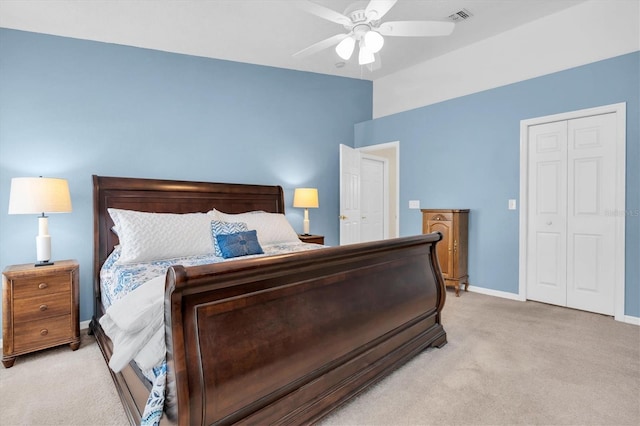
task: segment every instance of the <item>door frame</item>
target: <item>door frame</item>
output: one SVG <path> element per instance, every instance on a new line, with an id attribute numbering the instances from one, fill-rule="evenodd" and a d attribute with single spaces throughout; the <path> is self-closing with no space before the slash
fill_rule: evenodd
<path id="1" fill-rule="evenodd" d="M 519 290 L 518 299 L 524 301 L 527 297 L 527 244 L 529 183 L 528 178 L 528 134 L 528 130 L 530 126 L 591 116 L 612 113 L 616 113 L 616 142 L 617 146 L 615 186 L 615 204 L 608 213 L 615 216 L 615 262 L 614 291 L 614 318 L 618 321 L 625 321 L 625 229 L 626 185 L 626 103 L 614 104 L 522 120 L 520 122 L 520 182 L 519 243 Z"/>

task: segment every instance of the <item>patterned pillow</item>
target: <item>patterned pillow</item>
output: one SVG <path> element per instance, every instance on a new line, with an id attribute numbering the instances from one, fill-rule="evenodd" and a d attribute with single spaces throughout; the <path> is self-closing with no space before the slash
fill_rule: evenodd
<path id="1" fill-rule="evenodd" d="M 264 253 L 257 239 L 257 232 L 253 230 L 229 234 L 220 234 L 216 236 L 217 242 L 222 253 L 222 255 L 225 259 L 255 254 L 262 254 Z"/>
<path id="2" fill-rule="evenodd" d="M 213 214 L 220 220 L 231 222 L 245 222 L 249 230 L 256 229 L 259 243 L 263 246 L 280 243 L 295 242 L 300 242 L 297 234 L 288 221 L 284 214 L 278 213 L 257 212 L 259 211 L 237 214 L 229 214 L 214 210 Z"/>
<path id="3" fill-rule="evenodd" d="M 211 215 L 200 213 L 177 214 L 169 213 L 153 213 L 111 208 L 107 209 L 114 222 L 114 227 L 117 233 L 122 250 L 121 255 L 117 262 L 118 264 L 133 263 L 187 256 L 205 255 L 212 253 L 211 235 L 209 230 Z"/>
<path id="4" fill-rule="evenodd" d="M 248 231 L 247 225 L 242 222 L 227 222 L 214 220 L 210 222 L 211 229 L 211 233 L 213 241 L 214 252 L 217 257 L 223 257 L 223 255 L 216 237 L 222 234 L 232 234 L 245 231 Z"/>

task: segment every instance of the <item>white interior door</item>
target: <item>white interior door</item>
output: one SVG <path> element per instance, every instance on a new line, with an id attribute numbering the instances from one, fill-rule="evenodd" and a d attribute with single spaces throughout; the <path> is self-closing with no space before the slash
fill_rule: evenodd
<path id="1" fill-rule="evenodd" d="M 530 196 L 529 209 L 529 234 L 527 251 L 528 273 L 527 299 L 565 306 L 566 302 L 566 235 L 567 157 L 567 122 L 563 121 L 554 123 L 544 124 L 529 127 L 529 192 Z"/>
<path id="2" fill-rule="evenodd" d="M 616 167 L 617 152 L 616 113 L 599 115 L 528 126 L 528 195 L 527 276 L 527 298 L 534 300 L 610 315 L 615 313 L 615 282 L 612 278 L 616 271 L 616 216 L 607 213 L 616 206 Z"/>
<path id="3" fill-rule="evenodd" d="M 361 229 L 360 233 L 361 237 L 361 242 L 379 240 L 387 238 L 388 233 L 386 232 L 388 228 L 387 221 L 386 208 L 388 201 L 386 201 L 388 185 L 384 171 L 389 168 L 386 164 L 386 159 L 368 154 L 361 154 L 361 191 L 363 196 L 361 198 Z"/>
<path id="4" fill-rule="evenodd" d="M 359 148 L 357 149 L 363 156 L 372 155 L 378 158 L 384 158 L 386 164 L 385 173 L 385 202 L 386 206 L 385 219 L 385 229 L 384 238 L 395 238 L 399 236 L 399 216 L 400 212 L 399 199 L 399 169 L 400 147 L 399 141 L 395 141 L 379 144 L 371 145 Z M 366 197 L 366 191 L 361 193 Z"/>
<path id="5" fill-rule="evenodd" d="M 359 151 L 341 144 L 340 151 L 340 245 L 350 244 L 360 242 L 360 219 L 361 215 L 360 206 L 360 164 L 361 156 Z"/>
<path id="6" fill-rule="evenodd" d="M 615 195 L 616 119 L 615 114 L 604 114 L 596 116 L 570 120 L 568 124 L 568 192 L 567 251 L 567 306 L 609 315 L 614 315 L 614 281 L 610 278 L 615 275 L 615 217 L 607 211 L 615 204 Z"/>

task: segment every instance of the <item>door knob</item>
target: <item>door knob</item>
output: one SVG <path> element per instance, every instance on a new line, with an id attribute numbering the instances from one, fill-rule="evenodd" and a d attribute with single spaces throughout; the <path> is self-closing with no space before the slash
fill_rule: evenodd
<path id="1" fill-rule="evenodd" d="M 340 215 L 339 218 L 340 220 L 344 220 L 348 219 L 348 217 L 344 215 Z"/>

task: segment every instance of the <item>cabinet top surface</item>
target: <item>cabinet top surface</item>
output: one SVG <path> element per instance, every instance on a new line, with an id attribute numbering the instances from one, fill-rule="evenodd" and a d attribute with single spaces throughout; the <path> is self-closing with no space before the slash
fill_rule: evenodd
<path id="1" fill-rule="evenodd" d="M 62 260 L 60 261 L 55 261 L 53 265 L 41 266 L 36 267 L 34 263 L 7 266 L 3 272 L 5 274 L 34 273 L 47 273 L 58 272 L 62 271 L 71 270 L 80 266 L 76 260 Z"/>
<path id="2" fill-rule="evenodd" d="M 467 213 L 471 210 L 467 209 L 421 209 L 422 212 L 438 212 L 442 213 L 449 212 L 458 212 Z"/>

